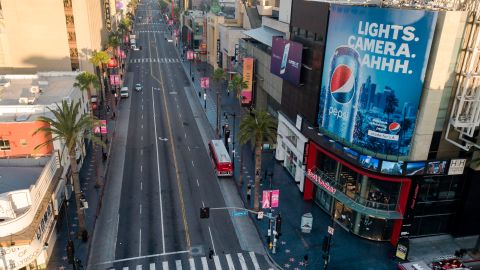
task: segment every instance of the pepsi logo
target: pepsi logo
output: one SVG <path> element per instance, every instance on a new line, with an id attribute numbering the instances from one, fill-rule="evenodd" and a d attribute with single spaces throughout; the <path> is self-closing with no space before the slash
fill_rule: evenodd
<path id="1" fill-rule="evenodd" d="M 330 84 L 330 92 L 333 98 L 339 103 L 347 103 L 351 101 L 355 93 L 355 86 L 356 84 L 355 77 L 351 68 L 347 65 L 341 64 L 336 67 L 332 74 Z"/>
<path id="2" fill-rule="evenodd" d="M 389 124 L 388 129 L 391 133 L 396 133 L 400 130 L 401 126 L 400 124 L 396 122 L 393 122 Z"/>

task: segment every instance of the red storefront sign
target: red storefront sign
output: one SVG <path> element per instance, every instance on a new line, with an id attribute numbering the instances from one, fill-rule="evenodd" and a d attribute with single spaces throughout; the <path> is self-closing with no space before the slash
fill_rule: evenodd
<path id="1" fill-rule="evenodd" d="M 118 67 L 118 63 L 116 59 L 115 58 L 111 58 L 107 65 L 108 68 L 114 68 Z"/>
<path id="2" fill-rule="evenodd" d="M 336 192 L 336 188 L 332 187 L 329 183 L 322 180 L 320 176 L 312 172 L 311 169 L 308 169 L 307 172 L 307 177 L 319 185 L 332 194 L 335 194 Z"/>
<path id="3" fill-rule="evenodd" d="M 279 190 L 264 190 L 262 194 L 262 208 L 275 208 L 279 206 Z"/>
<path id="4" fill-rule="evenodd" d="M 101 134 L 107 134 L 107 121 L 105 120 L 100 120 L 100 130 Z"/>
<path id="5" fill-rule="evenodd" d="M 113 85 L 119 85 L 121 84 L 120 75 L 116 74 L 112 74 L 114 75 L 110 75 L 110 84 Z"/>
<path id="6" fill-rule="evenodd" d="M 188 50 L 190 51 L 187 51 L 187 60 L 193 60 L 194 58 L 194 52 L 192 50 Z"/>

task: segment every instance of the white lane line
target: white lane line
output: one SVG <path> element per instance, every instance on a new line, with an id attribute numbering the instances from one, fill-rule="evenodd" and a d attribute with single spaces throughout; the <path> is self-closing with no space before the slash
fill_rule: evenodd
<path id="1" fill-rule="evenodd" d="M 124 270 L 128 270 L 130 268 L 126 267 L 121 268 Z"/>
<path id="2" fill-rule="evenodd" d="M 187 138 L 187 134 L 185 133 L 184 132 L 184 137 Z"/>
<path id="3" fill-rule="evenodd" d="M 143 149 L 140 150 L 140 155 L 143 155 Z"/>
<path id="4" fill-rule="evenodd" d="M 155 140 L 156 150 L 157 166 L 157 170 L 159 189 L 159 195 L 160 213 L 161 225 L 162 245 L 162 253 L 166 252 L 165 251 L 165 236 L 164 229 L 163 208 L 162 202 L 161 183 L 160 169 L 159 160 L 158 140 Z M 159 138 L 158 137 L 156 125 L 156 116 L 155 118 L 156 112 L 154 102 L 155 98 L 152 97 L 153 117 L 155 138 Z M 152 89 L 152 95 L 153 93 L 153 87 Z"/>
<path id="5" fill-rule="evenodd" d="M 176 270 L 182 270 L 182 264 L 180 260 L 176 260 L 175 263 L 176 261 Z"/>
<path id="6" fill-rule="evenodd" d="M 162 265 L 163 270 L 168 270 L 169 269 L 168 266 L 168 261 L 164 261 L 163 260 Z"/>
<path id="7" fill-rule="evenodd" d="M 253 265 L 254 263 L 255 270 L 260 270 L 260 268 L 256 258 L 255 253 L 251 251 L 250 253 L 249 251 L 249 254 L 251 258 Z"/>
<path id="8" fill-rule="evenodd" d="M 141 203 L 139 208 L 140 216 L 142 213 L 142 205 Z"/>
<path id="9" fill-rule="evenodd" d="M 141 140 L 143 141 L 143 136 L 141 136 Z"/>
<path id="10" fill-rule="evenodd" d="M 140 182 L 140 189 L 143 190 L 143 182 Z"/>
<path id="11" fill-rule="evenodd" d="M 202 202 L 202 207 L 205 207 L 205 205 L 203 201 Z"/>
<path id="12" fill-rule="evenodd" d="M 213 257 L 216 269 L 217 270 L 222 270 L 222 269 L 219 258 L 217 255 L 214 255 Z"/>
<path id="13" fill-rule="evenodd" d="M 141 109 L 143 110 L 143 105 L 141 105 Z"/>
<path id="14" fill-rule="evenodd" d="M 248 270 L 245 259 L 241 253 L 237 253 L 242 270 Z"/>
<path id="15" fill-rule="evenodd" d="M 235 270 L 235 268 L 230 254 L 226 254 L 225 256 L 227 261 L 228 267 L 229 270 Z"/>
<path id="16" fill-rule="evenodd" d="M 199 183 L 198 179 L 196 179 L 197 184 L 198 188 L 200 186 Z"/>
<path id="17" fill-rule="evenodd" d="M 195 167 L 193 159 L 191 162 L 193 167 Z"/>
<path id="18" fill-rule="evenodd" d="M 150 263 L 150 270 L 155 270 L 155 263 Z"/>
<path id="19" fill-rule="evenodd" d="M 142 233 L 141 235 L 141 228 L 139 231 L 139 256 L 141 256 L 141 242 L 142 236 L 141 238 Z"/>
<path id="20" fill-rule="evenodd" d="M 143 165 L 140 166 L 140 171 L 143 172 Z"/>
<path id="21" fill-rule="evenodd" d="M 215 255 L 216 254 L 217 254 L 216 252 L 214 243 L 211 231 L 210 226 L 208 226 L 210 236 L 213 250 Z M 204 205 L 203 202 L 202 200 L 202 205 Z"/>
<path id="22" fill-rule="evenodd" d="M 201 257 L 202 264 L 203 268 L 203 270 L 209 270 L 208 264 L 206 258 L 207 257 Z"/>
<path id="23" fill-rule="evenodd" d="M 144 128 L 142 123 L 141 128 L 142 130 Z"/>
<path id="24" fill-rule="evenodd" d="M 189 258 L 189 260 L 190 270 L 195 270 L 195 263 L 193 258 Z"/>
<path id="25" fill-rule="evenodd" d="M 143 113 L 141 116 L 141 119 L 143 119 Z"/>
<path id="26" fill-rule="evenodd" d="M 190 147 L 188 146 L 187 145 L 188 151 L 191 151 Z"/>

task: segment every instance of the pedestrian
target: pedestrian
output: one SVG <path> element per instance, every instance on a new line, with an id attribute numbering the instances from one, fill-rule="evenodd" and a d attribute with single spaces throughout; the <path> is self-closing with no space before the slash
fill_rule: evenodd
<path id="1" fill-rule="evenodd" d="M 250 182 L 247 186 L 247 200 L 250 201 L 251 197 L 251 186 Z"/>
<path id="2" fill-rule="evenodd" d="M 211 258 L 212 260 L 214 253 L 214 252 L 210 247 L 209 252 L 209 256 L 208 254 L 210 260 Z"/>
<path id="3" fill-rule="evenodd" d="M 106 107 L 107 112 L 109 113 L 110 111 L 110 106 L 108 104 Z"/>
<path id="4" fill-rule="evenodd" d="M 199 91 L 198 94 L 199 98 L 201 98 L 201 91 Z"/>

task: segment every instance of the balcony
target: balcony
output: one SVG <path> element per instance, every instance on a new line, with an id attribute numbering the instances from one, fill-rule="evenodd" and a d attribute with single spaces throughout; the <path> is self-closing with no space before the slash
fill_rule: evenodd
<path id="1" fill-rule="evenodd" d="M 312 181 L 316 185 L 322 189 L 349 208 L 358 212 L 375 217 L 387 219 L 402 219 L 402 214 L 397 210 L 398 208 L 397 204 L 387 204 L 368 200 L 357 195 L 353 198 L 343 192 L 343 187 L 339 183 L 319 169 L 317 168 L 307 169 L 305 173 L 306 177 Z"/>
<path id="2" fill-rule="evenodd" d="M 2 177 L 0 180 L 0 203 L 4 210 L 0 217 L 0 244 L 6 242 L 15 241 L 17 242 L 30 241 L 33 237 L 44 212 L 51 200 L 51 195 L 58 182 L 63 169 L 60 163 L 58 156 L 56 154 L 42 159 L 25 159 L 3 160 L 0 164 L 0 170 Z"/>

